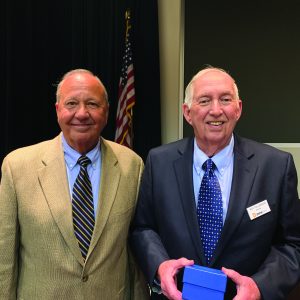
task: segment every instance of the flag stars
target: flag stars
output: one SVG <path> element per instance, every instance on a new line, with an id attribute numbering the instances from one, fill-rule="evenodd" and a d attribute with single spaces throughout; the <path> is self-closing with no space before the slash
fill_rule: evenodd
<path id="1" fill-rule="evenodd" d="M 133 143 L 133 132 L 132 127 L 133 111 L 133 107 L 135 103 L 134 72 L 132 54 L 130 39 L 130 31 L 128 26 L 127 35 L 125 41 L 125 45 L 124 54 L 122 58 L 122 64 L 119 85 L 118 102 L 116 122 L 116 128 L 115 141 L 132 149 Z"/>

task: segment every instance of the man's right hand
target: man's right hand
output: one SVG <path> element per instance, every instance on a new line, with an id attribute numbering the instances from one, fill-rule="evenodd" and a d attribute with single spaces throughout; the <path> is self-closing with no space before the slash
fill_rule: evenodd
<path id="1" fill-rule="evenodd" d="M 175 300 L 181 300 L 182 298 L 182 294 L 177 288 L 176 280 L 176 276 L 180 269 L 186 266 L 193 265 L 194 261 L 193 260 L 189 260 L 185 258 L 179 258 L 181 259 L 173 260 L 168 260 L 161 263 L 159 267 L 157 273 L 159 281 L 160 280 L 162 292 L 168 299 Z"/>

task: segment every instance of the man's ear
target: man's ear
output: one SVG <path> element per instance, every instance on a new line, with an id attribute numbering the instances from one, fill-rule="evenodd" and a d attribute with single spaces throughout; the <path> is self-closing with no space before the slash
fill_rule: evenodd
<path id="1" fill-rule="evenodd" d="M 192 125 L 191 123 L 190 110 L 190 109 L 188 105 L 189 104 L 183 103 L 182 107 L 183 113 L 184 116 L 187 122 L 191 125 Z"/>
<path id="2" fill-rule="evenodd" d="M 110 107 L 109 102 L 108 104 L 106 114 L 106 120 L 105 125 L 107 125 L 109 115 L 109 111 Z"/>
<path id="3" fill-rule="evenodd" d="M 242 112 L 242 102 L 240 99 L 238 102 L 238 109 L 236 117 L 236 121 L 238 121 L 241 116 Z"/>

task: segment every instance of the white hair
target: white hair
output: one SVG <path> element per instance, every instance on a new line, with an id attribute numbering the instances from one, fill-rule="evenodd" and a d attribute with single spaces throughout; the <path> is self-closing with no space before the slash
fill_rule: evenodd
<path id="1" fill-rule="evenodd" d="M 60 96 L 61 90 L 62 85 L 65 80 L 65 79 L 74 74 L 88 74 L 94 77 L 99 83 L 103 89 L 104 91 L 104 97 L 108 104 L 108 95 L 105 87 L 99 78 L 90 71 L 85 69 L 74 69 L 64 74 L 60 82 L 58 83 L 56 93 L 56 102 L 57 104 L 60 100 Z"/>
<path id="2" fill-rule="evenodd" d="M 194 90 L 193 86 L 195 81 L 201 76 L 210 71 L 217 71 L 222 72 L 226 74 L 231 77 L 234 83 L 234 89 L 235 95 L 234 95 L 236 99 L 239 99 L 239 93 L 238 88 L 236 84 L 234 79 L 229 74 L 229 73 L 224 70 L 220 68 L 209 66 L 204 69 L 200 70 L 196 75 L 195 74 L 187 86 L 185 90 L 185 96 L 184 103 L 186 103 L 190 108 L 192 103 Z"/>

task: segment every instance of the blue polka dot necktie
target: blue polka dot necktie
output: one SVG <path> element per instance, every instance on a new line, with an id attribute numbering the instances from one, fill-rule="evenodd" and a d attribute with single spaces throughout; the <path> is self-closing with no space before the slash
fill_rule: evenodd
<path id="1" fill-rule="evenodd" d="M 78 242 L 82 255 L 85 261 L 87 255 L 95 223 L 94 212 L 93 199 L 92 188 L 91 184 L 87 170 L 87 167 L 91 162 L 89 158 L 85 156 L 81 156 L 78 160 L 80 166 L 80 170 L 73 187 L 72 200 L 73 220 L 74 232 Z"/>
<path id="2" fill-rule="evenodd" d="M 214 172 L 215 165 L 211 159 L 208 159 L 202 166 L 205 172 L 201 184 L 198 198 L 197 211 L 198 222 L 200 229 L 200 234 L 206 260 L 209 265 L 211 260 L 219 238 L 222 229 L 223 223 L 223 218 L 222 199 L 222 195 L 219 183 L 217 178 Z"/>

